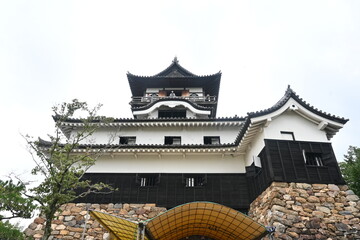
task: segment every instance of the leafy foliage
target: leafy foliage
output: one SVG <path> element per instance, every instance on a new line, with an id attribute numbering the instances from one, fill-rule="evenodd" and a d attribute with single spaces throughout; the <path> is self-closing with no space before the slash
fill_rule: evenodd
<path id="1" fill-rule="evenodd" d="M 4 212 L 7 213 L 6 216 L 0 215 L 0 221 L 4 219 L 19 218 L 17 217 L 24 218 L 30 218 L 36 206 L 32 202 L 32 200 L 27 198 L 23 194 L 26 188 L 25 184 L 20 182 L 14 183 L 11 179 L 6 181 L 0 180 L 0 212 Z"/>
<path id="2" fill-rule="evenodd" d="M 23 234 L 17 226 L 12 225 L 9 221 L 3 222 L 0 221 L 0 239 L 5 240 L 21 240 L 25 239 Z"/>
<path id="3" fill-rule="evenodd" d="M 348 151 L 346 155 L 344 155 L 344 162 L 340 162 L 340 167 L 345 180 L 350 188 L 354 191 L 354 193 L 360 196 L 360 148 L 353 146 L 349 146 L 349 147 Z"/>
<path id="4" fill-rule="evenodd" d="M 76 99 L 69 103 L 64 103 L 53 108 L 55 122 L 55 135 L 49 135 L 50 142 L 44 141 L 40 139 L 35 141 L 29 136 L 26 137 L 30 151 L 37 166 L 32 170 L 32 174 L 42 176 L 43 180 L 39 185 L 31 189 L 27 196 L 37 202 L 42 213 L 46 217 L 45 231 L 43 239 L 48 239 L 51 232 L 51 222 L 54 218 L 55 213 L 59 210 L 60 206 L 91 193 L 110 193 L 113 189 L 109 186 L 102 183 L 93 183 L 83 178 L 86 171 L 95 164 L 96 159 L 102 154 L 94 149 L 86 148 L 82 148 L 82 153 L 76 153 L 76 151 L 84 141 L 88 140 L 101 123 L 105 123 L 109 120 L 96 115 L 100 106 L 90 109 L 86 102 L 80 102 Z M 73 117 L 75 113 L 86 114 L 76 131 L 67 132 L 66 120 Z"/>

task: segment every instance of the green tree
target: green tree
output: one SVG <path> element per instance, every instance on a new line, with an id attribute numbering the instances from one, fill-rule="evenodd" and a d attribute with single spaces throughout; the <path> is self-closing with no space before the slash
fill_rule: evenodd
<path id="1" fill-rule="evenodd" d="M 32 170 L 32 174 L 36 175 L 40 175 L 44 178 L 39 185 L 31 189 L 27 196 L 38 203 L 42 215 L 46 218 L 43 239 L 48 239 L 51 234 L 51 223 L 60 207 L 62 205 L 72 201 L 78 198 L 83 197 L 91 193 L 110 193 L 113 189 L 109 186 L 102 183 L 93 183 L 83 178 L 84 174 L 89 168 L 95 164 L 96 158 L 102 153 L 93 149 L 85 149 L 81 154 L 73 152 L 79 147 L 81 142 L 91 136 L 98 127 L 100 123 L 105 123 L 109 120 L 97 115 L 100 105 L 90 109 L 86 102 L 81 102 L 75 99 L 70 103 L 64 103 L 54 107 L 53 108 L 55 123 L 55 131 L 54 135 L 49 135 L 50 141 L 36 140 L 28 136 L 25 137 L 29 147 L 30 152 L 37 166 Z M 66 131 L 65 121 L 70 118 L 74 118 L 74 114 L 82 114 L 87 116 L 82 118 L 81 126 L 77 128 L 77 132 L 70 133 Z"/>
<path id="2" fill-rule="evenodd" d="M 33 212 L 36 206 L 33 204 L 32 200 L 24 196 L 24 193 L 26 189 L 26 185 L 21 182 L 14 183 L 13 180 L 10 179 L 5 181 L 0 180 L 0 212 L 3 212 L 4 215 L 0 214 L 0 221 L 7 219 L 18 218 L 31 218 Z"/>
<path id="3" fill-rule="evenodd" d="M 349 146 L 349 147 L 348 151 L 346 155 L 344 155 L 344 162 L 340 162 L 340 168 L 344 177 L 344 178 L 348 185 L 354 192 L 356 194 L 360 197 L 360 148 L 353 146 Z"/>
<path id="4" fill-rule="evenodd" d="M 10 221 L 2 222 L 0 220 L 0 239 L 5 240 L 21 240 L 25 239 L 24 236 L 24 235 L 19 228 L 15 225 L 15 226 L 10 223 L 8 222 Z"/>

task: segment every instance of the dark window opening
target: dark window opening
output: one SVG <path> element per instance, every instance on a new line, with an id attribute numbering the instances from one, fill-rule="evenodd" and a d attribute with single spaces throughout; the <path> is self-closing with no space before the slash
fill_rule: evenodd
<path id="1" fill-rule="evenodd" d="M 165 145 L 181 145 L 181 137 L 177 136 L 176 137 L 174 136 L 166 136 L 165 139 Z"/>
<path id="2" fill-rule="evenodd" d="M 182 109 L 184 110 L 159 110 L 158 113 L 158 117 L 161 118 L 186 118 L 186 109 Z"/>
<path id="3" fill-rule="evenodd" d="M 184 178 L 185 182 L 185 186 L 188 187 L 200 187 L 205 185 L 206 181 L 206 176 L 204 175 L 190 175 L 192 176 L 187 176 Z"/>
<path id="4" fill-rule="evenodd" d="M 141 187 L 152 187 L 157 185 L 160 181 L 160 175 L 158 174 L 137 174 L 136 181 L 140 186 Z"/>
<path id="5" fill-rule="evenodd" d="M 204 144 L 220 144 L 220 137 L 218 136 L 204 136 Z"/>
<path id="6" fill-rule="evenodd" d="M 136 137 L 120 137 L 120 139 L 119 143 L 121 144 L 125 144 L 129 145 L 137 143 L 136 142 Z"/>
<path id="7" fill-rule="evenodd" d="M 322 155 L 321 153 L 307 152 L 306 153 L 304 149 L 303 152 L 303 154 L 305 162 L 306 165 L 313 166 L 324 166 Z"/>
<path id="8" fill-rule="evenodd" d="M 294 133 L 292 132 L 284 131 L 280 131 L 282 138 L 286 140 L 291 140 L 295 141 Z"/>

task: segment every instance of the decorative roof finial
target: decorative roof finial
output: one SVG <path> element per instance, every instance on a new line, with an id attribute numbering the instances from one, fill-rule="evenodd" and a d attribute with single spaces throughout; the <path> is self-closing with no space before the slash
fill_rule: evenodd
<path id="1" fill-rule="evenodd" d="M 173 61 L 171 62 L 175 63 L 179 63 L 178 62 L 177 56 L 175 56 Z"/>
<path id="2" fill-rule="evenodd" d="M 292 93 L 293 91 L 291 88 L 290 84 L 289 83 L 285 92 L 286 93 Z"/>

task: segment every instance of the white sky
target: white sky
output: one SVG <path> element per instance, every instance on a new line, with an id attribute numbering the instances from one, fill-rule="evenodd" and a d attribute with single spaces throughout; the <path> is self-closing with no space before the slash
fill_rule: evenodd
<path id="1" fill-rule="evenodd" d="M 288 84 L 304 99 L 319 109 L 350 119 L 348 123 L 333 139 L 334 149 L 339 161 L 350 145 L 360 146 L 360 131 L 358 125 L 360 119 L 359 98 L 360 84 L 360 1 L 184 1 L 82 1 L 0 1 L 0 102 L 1 106 L 0 143 L 2 151 L 0 177 L 12 171 L 19 173 L 28 172 L 34 166 L 20 133 L 46 138 L 46 134 L 52 132 L 53 122 L 51 108 L 54 104 L 77 98 L 93 103 L 104 103 L 101 114 L 114 117 L 132 117 L 129 103 L 131 95 L 126 76 L 127 71 L 137 75 L 154 75 L 169 66 L 174 56 L 178 57 L 181 65 L 196 74 L 205 75 L 223 71 L 217 116 L 243 116 L 249 111 L 255 111 L 270 107 L 282 97 Z"/>

